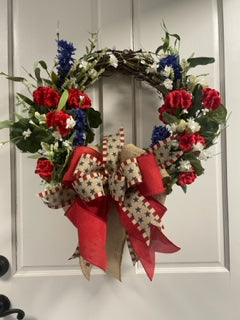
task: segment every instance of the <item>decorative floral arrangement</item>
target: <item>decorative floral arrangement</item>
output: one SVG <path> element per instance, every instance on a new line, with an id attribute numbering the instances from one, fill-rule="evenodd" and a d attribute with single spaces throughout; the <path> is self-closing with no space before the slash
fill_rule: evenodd
<path id="1" fill-rule="evenodd" d="M 208 158 L 208 148 L 214 144 L 221 131 L 221 125 L 225 124 L 227 112 L 222 103 L 220 93 L 204 84 L 202 76 L 189 75 L 190 68 L 214 62 L 213 58 L 191 56 L 187 59 L 180 59 L 179 52 L 180 37 L 176 34 L 170 34 L 165 27 L 165 36 L 162 43 L 154 52 L 104 49 L 96 50 L 96 35 L 92 34 L 84 56 L 74 59 L 75 49 L 73 44 L 63 40 L 57 40 L 57 55 L 53 70 L 49 71 L 46 63 L 42 60 L 37 63 L 33 74 L 29 74 L 29 79 L 4 75 L 12 81 L 22 82 L 28 89 L 30 97 L 17 93 L 16 100 L 22 109 L 20 114 L 15 113 L 15 121 L 7 120 L 0 123 L 0 128 L 10 128 L 10 139 L 21 151 L 34 154 L 30 157 L 37 159 L 35 173 L 41 177 L 45 188 L 39 195 L 45 204 L 51 208 L 64 208 L 66 215 L 77 228 L 79 241 L 78 246 L 72 257 L 80 257 L 80 265 L 84 275 L 89 279 L 92 265 L 98 266 L 110 274 L 120 279 L 120 267 L 124 243 L 127 242 L 133 263 L 140 260 L 149 278 L 152 279 L 154 272 L 155 252 L 172 253 L 180 249 L 163 235 L 161 219 L 167 208 L 163 204 L 165 196 L 171 192 L 174 184 L 178 185 L 184 190 L 204 172 L 202 161 Z M 92 102 L 85 90 L 102 77 L 111 75 L 116 72 L 120 72 L 145 82 L 155 88 L 163 102 L 158 108 L 159 118 L 159 126 L 155 126 L 149 137 L 150 142 L 146 149 L 141 149 L 133 145 L 124 145 L 124 132 L 122 127 L 118 133 L 104 137 L 102 147 L 88 147 L 94 140 L 94 129 L 101 125 L 101 114 L 92 107 Z M 117 213 L 108 213 L 111 201 L 116 205 Z M 173 47 L 170 39 L 175 39 Z"/>

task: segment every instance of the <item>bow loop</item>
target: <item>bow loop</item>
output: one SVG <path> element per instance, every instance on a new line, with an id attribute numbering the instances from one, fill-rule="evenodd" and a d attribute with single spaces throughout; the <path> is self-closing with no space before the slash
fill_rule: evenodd
<path id="1" fill-rule="evenodd" d="M 96 173 L 92 173 L 84 175 L 73 181 L 73 187 L 76 192 L 80 197 L 82 200 L 86 201 L 90 201 L 103 196 L 105 195 L 104 189 L 104 185 L 103 184 L 105 180 L 102 174 L 98 172 L 94 172 Z"/>
<path id="2" fill-rule="evenodd" d="M 87 154 L 83 154 L 81 155 L 76 167 L 74 171 L 74 176 L 77 177 L 82 177 L 93 172 L 97 172 L 100 171 L 102 165 L 102 161 L 101 161 L 94 156 L 88 153 Z"/>
<path id="3" fill-rule="evenodd" d="M 107 171 L 111 173 L 116 172 L 120 163 L 120 153 L 123 147 L 124 143 L 124 132 L 123 128 L 120 128 L 118 133 L 114 135 L 110 135 L 103 137 L 102 154 L 103 164 Z"/>
<path id="4" fill-rule="evenodd" d="M 104 188 L 104 184 L 106 179 L 102 173 L 102 161 L 96 157 L 88 153 L 81 155 L 74 171 L 74 175 L 75 179 L 72 184 L 75 191 L 81 199 L 88 202 L 97 198 L 105 195 Z"/>
<path id="5" fill-rule="evenodd" d="M 135 158 L 130 158 L 121 163 L 120 171 L 122 174 L 122 175 L 126 177 L 126 182 L 127 188 L 131 188 L 130 187 L 140 183 L 142 182 L 142 177 L 138 163 L 137 159 Z"/>

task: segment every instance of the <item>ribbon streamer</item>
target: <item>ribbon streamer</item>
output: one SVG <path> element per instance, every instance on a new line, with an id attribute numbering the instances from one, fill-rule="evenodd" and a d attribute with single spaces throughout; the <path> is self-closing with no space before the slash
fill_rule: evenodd
<path id="1" fill-rule="evenodd" d="M 151 281 L 154 276 L 155 252 L 170 253 L 178 251 L 179 247 L 175 245 L 163 234 L 161 220 L 167 208 L 152 196 L 164 193 L 162 174 L 166 168 L 180 157 L 181 153 L 171 152 L 171 139 L 167 138 L 163 141 L 159 141 L 157 145 L 145 151 L 136 147 L 137 152 L 129 145 L 124 146 L 124 133 L 122 127 L 117 134 L 104 137 L 102 149 L 102 153 L 90 147 L 80 146 L 75 148 L 67 170 L 64 176 L 62 186 L 39 194 L 45 204 L 52 208 L 57 208 L 69 206 L 65 214 L 78 230 L 78 247 L 73 256 L 79 256 L 81 268 L 85 277 L 89 279 L 92 265 L 97 266 L 116 278 L 121 279 L 121 261 L 124 244 L 126 239 L 134 265 L 139 259 Z M 112 202 L 116 206 L 116 211 L 109 211 Z"/>

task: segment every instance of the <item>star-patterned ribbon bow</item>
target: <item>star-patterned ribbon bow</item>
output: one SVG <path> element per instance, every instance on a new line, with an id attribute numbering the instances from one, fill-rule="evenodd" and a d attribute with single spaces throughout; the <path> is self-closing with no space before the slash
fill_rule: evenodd
<path id="1" fill-rule="evenodd" d="M 112 275 L 120 279 L 120 267 L 124 242 L 126 238 L 133 263 L 140 260 L 149 278 L 154 276 L 155 252 L 171 253 L 179 250 L 162 232 L 161 219 L 167 209 L 152 196 L 164 193 L 161 171 L 182 155 L 178 153 L 170 153 L 171 139 L 166 139 L 146 151 L 141 150 L 138 156 L 130 156 L 126 159 L 122 160 L 123 155 L 130 146 L 124 146 L 124 133 L 122 128 L 117 134 L 106 136 L 103 140 L 102 153 L 92 148 L 80 146 L 75 149 L 70 163 L 64 177 L 62 187 L 40 193 L 42 199 L 49 207 L 56 208 L 69 206 L 65 214 L 77 228 L 79 241 L 78 246 L 74 256 L 80 256 L 80 264 L 85 277 L 90 278 L 91 265 L 97 266 Z M 109 208 L 112 201 L 115 205 L 118 214 Z"/>

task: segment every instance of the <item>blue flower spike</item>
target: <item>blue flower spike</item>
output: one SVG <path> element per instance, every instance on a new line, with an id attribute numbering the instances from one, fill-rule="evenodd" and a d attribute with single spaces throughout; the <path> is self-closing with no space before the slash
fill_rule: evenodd
<path id="1" fill-rule="evenodd" d="M 59 80 L 59 84 L 61 85 L 64 81 L 74 61 L 73 55 L 75 54 L 76 49 L 71 42 L 67 42 L 67 41 L 60 39 L 62 40 L 57 40 L 57 61 L 58 63 L 57 68 Z"/>
<path id="2" fill-rule="evenodd" d="M 74 146 L 83 145 L 85 141 L 85 136 L 86 124 L 85 112 L 81 109 L 74 108 L 73 111 L 75 115 L 76 126 L 75 124 L 76 135 L 73 142 Z"/>

